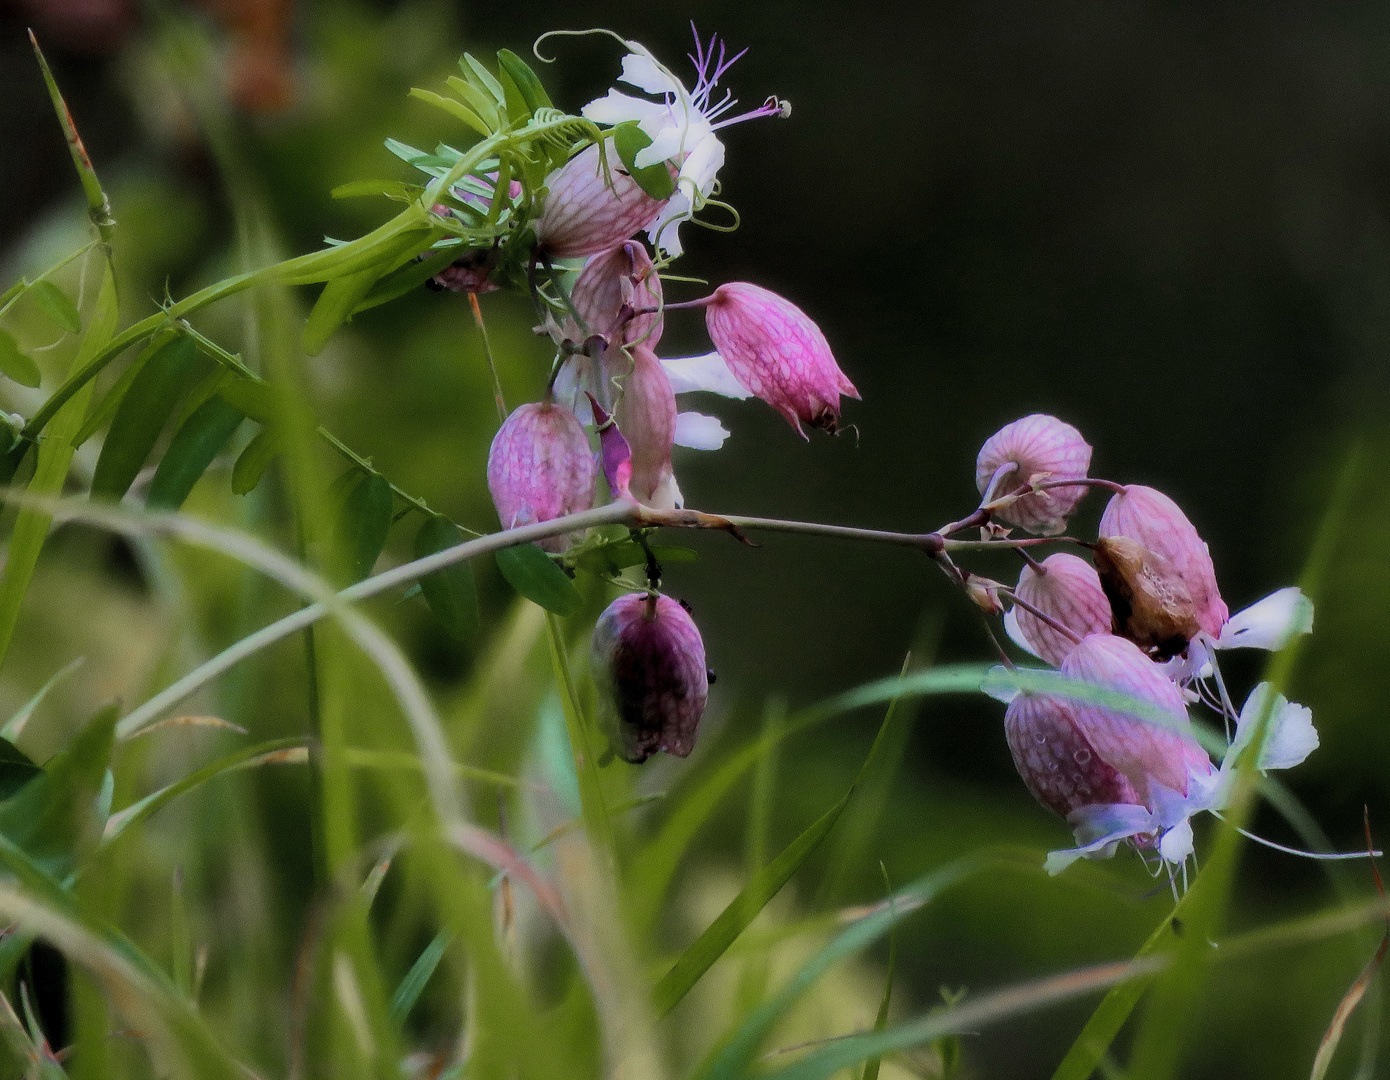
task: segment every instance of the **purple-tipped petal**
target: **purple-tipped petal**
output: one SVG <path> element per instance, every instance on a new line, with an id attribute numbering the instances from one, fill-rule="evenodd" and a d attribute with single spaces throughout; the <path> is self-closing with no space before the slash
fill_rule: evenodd
<path id="1" fill-rule="evenodd" d="M 704 646 L 697 627 L 682 605 L 667 597 L 635 592 L 618 598 L 600 616 L 591 641 L 592 670 L 599 696 L 601 719 L 616 753 L 629 762 L 641 763 L 659 750 L 684 758 L 691 752 L 709 691 Z"/>
<path id="2" fill-rule="evenodd" d="M 824 336 L 817 325 L 795 305 L 767 289 L 749 283 L 737 282 L 719 286 L 706 306 L 707 329 L 714 344 L 738 382 L 782 413 L 803 438 L 802 422 L 833 433 L 838 427 L 842 395 L 858 399 L 859 393 L 838 366 Z"/>
<path id="3" fill-rule="evenodd" d="M 986 441 L 977 458 L 977 487 L 982 496 L 988 493 L 992 501 L 1024 487 L 1035 477 L 1044 476 L 1050 481 L 1086 477 L 1092 450 L 1076 428 L 1054 417 L 1043 414 L 1032 414 L 1006 426 Z M 1042 535 L 1056 535 L 1064 530 L 1067 517 L 1086 493 L 1086 486 L 1056 488 L 1025 495 L 993 512 L 996 519 Z"/>
<path id="4" fill-rule="evenodd" d="M 553 402 L 525 404 L 515 409 L 498 430 L 490 448 L 487 473 L 488 483 L 503 529 L 550 520 L 588 509 L 592 505 L 595 486 L 595 466 L 588 439 L 574 412 Z M 544 549 L 554 552 L 564 551 L 574 539 L 567 534 L 539 542 Z"/>
<path id="5" fill-rule="evenodd" d="M 606 146 L 607 176 L 603 169 L 597 144 L 591 145 L 547 177 L 545 183 L 548 192 L 542 212 L 536 224 L 536 234 L 542 249 L 549 256 L 563 258 L 593 255 L 606 251 L 644 229 L 658 217 L 666 201 L 652 198 L 623 169 L 610 139 Z"/>
<path id="6" fill-rule="evenodd" d="M 1129 485 L 1110 499 L 1101 520 L 1099 531 L 1101 537 L 1127 536 L 1171 564 L 1191 600 L 1200 629 L 1217 638 L 1230 613 L 1220 595 L 1210 554 L 1195 528 L 1173 500 L 1155 489 L 1140 485 Z"/>
<path id="7" fill-rule="evenodd" d="M 1040 564 L 1045 573 L 1040 574 L 1030 566 L 1023 567 L 1015 593 L 1021 600 L 1042 612 L 1075 634 L 1075 638 L 1068 636 L 1021 606 L 1014 608 L 1015 623 L 1033 653 L 1057 668 L 1079 640 L 1093 634 L 1109 633 L 1111 628 L 1111 609 L 1096 572 L 1088 562 L 1074 555 L 1060 552 L 1050 556 Z"/>

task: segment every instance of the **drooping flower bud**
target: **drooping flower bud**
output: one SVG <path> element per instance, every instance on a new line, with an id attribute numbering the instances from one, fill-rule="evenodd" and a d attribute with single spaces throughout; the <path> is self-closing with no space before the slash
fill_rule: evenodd
<path id="1" fill-rule="evenodd" d="M 1020 600 L 1073 632 L 1074 638 L 1062 632 L 1022 606 L 1015 606 L 1007 617 L 1011 636 L 1021 645 L 1055 667 L 1059 667 L 1078 640 L 1090 635 L 1110 633 L 1112 620 L 1111 609 L 1096 572 L 1088 562 L 1074 555 L 1060 552 L 1049 556 L 1040 565 L 1044 572 L 1040 574 L 1030 566 L 1024 566 L 1014 593 Z"/>
<path id="2" fill-rule="evenodd" d="M 976 574 L 965 571 L 964 590 L 968 598 L 987 615 L 996 615 L 1004 612 L 999 596 L 1000 583 Z"/>
<path id="3" fill-rule="evenodd" d="M 591 647 L 592 669 L 600 704 L 600 716 L 615 752 L 627 761 L 639 764 L 661 749 L 681 758 L 691 753 L 708 694 L 708 679 L 703 642 L 694 621 L 679 603 L 667 597 L 634 592 L 618 598 L 602 613 L 594 630 Z"/>
<path id="4" fill-rule="evenodd" d="M 1191 595 L 1185 583 L 1169 560 L 1126 535 L 1100 538 L 1093 549 L 1100 581 L 1113 611 L 1115 631 L 1159 660 L 1167 660 L 1185 650 L 1188 643 L 1201 629 Z"/>
<path id="5" fill-rule="evenodd" d="M 1104 538 L 1128 537 L 1167 562 L 1190 598 L 1198 627 L 1214 637 L 1218 636 L 1230 613 L 1220 595 L 1210 554 L 1191 522 L 1170 498 L 1152 488 L 1140 485 L 1129 485 L 1110 499 L 1100 522 L 1099 535 Z"/>
<path id="6" fill-rule="evenodd" d="M 832 433 L 838 428 L 842 394 L 858 400 L 859 393 L 838 366 L 823 333 L 807 315 L 789 301 L 757 285 L 740 282 L 721 285 L 706 303 L 707 329 L 717 349 L 739 383 L 782 413 L 804 439 L 803 422 Z"/>
<path id="7" fill-rule="evenodd" d="M 1091 746 L 1102 759 L 1125 775 L 1149 810 L 1158 808 L 1159 786 L 1180 796 L 1187 796 L 1190 771 L 1204 777 L 1215 772 L 1209 759 L 1193 736 L 1180 689 L 1133 642 L 1110 634 L 1091 634 L 1069 652 L 1060 669 L 1064 676 L 1120 692 L 1153 706 L 1156 715 L 1150 718 L 1122 709 L 1080 700 L 1071 702 L 1075 721 Z"/>
<path id="8" fill-rule="evenodd" d="M 629 240 L 590 259 L 576 281 L 571 294 L 571 299 L 575 309 L 586 325 L 588 334 L 602 334 L 613 346 L 641 342 L 653 350 L 657 347 L 663 328 L 662 315 L 658 312 L 636 315 L 632 313 L 648 308 L 661 308 L 663 294 L 660 279 L 644 246 L 638 241 Z"/>
<path id="9" fill-rule="evenodd" d="M 977 458 L 977 489 L 993 501 L 1023 488 L 1036 478 L 1054 481 L 1086 477 L 1092 450 L 1075 427 L 1049 415 L 1032 414 L 1005 426 L 987 440 Z M 1041 535 L 1056 535 L 1064 530 L 1067 517 L 1086 493 L 1086 486 L 1060 487 L 1023 495 L 993 512 L 996 519 Z"/>
<path id="10" fill-rule="evenodd" d="M 1084 806 L 1120 803 L 1140 804 L 1142 800 L 1126 777 L 1097 754 L 1076 723 L 1073 703 L 1059 697 L 1035 694 L 1020 694 L 1009 703 L 1005 717 L 1006 737 L 1015 765 L 1028 790 L 1040 803 L 1065 818 Z"/>
<path id="11" fill-rule="evenodd" d="M 548 191 L 542 212 L 536 223 L 537 238 L 544 252 L 552 257 L 565 258 L 592 255 L 606 251 L 644 229 L 658 217 L 666 201 L 649 196 L 623 168 L 610 138 L 605 146 L 608 169 L 604 170 L 597 143 L 588 147 L 546 178 L 545 185 Z"/>
<path id="12" fill-rule="evenodd" d="M 594 458 L 585 432 L 574 412 L 553 402 L 524 404 L 513 411 L 498 430 L 490 448 L 487 475 L 489 489 L 504 529 L 554 519 L 588 509 L 593 503 L 595 484 Z M 538 542 L 549 552 L 565 551 L 574 537 L 560 536 Z"/>
<path id="13" fill-rule="evenodd" d="M 623 388 L 614 413 L 617 425 L 630 447 L 632 471 L 629 490 L 637 500 L 656 509 L 673 509 L 680 500 L 672 469 L 671 456 L 675 432 L 677 409 L 674 394 L 667 376 L 655 354 L 646 345 L 635 345 L 629 351 L 632 358 L 632 371 L 622 380 Z"/>

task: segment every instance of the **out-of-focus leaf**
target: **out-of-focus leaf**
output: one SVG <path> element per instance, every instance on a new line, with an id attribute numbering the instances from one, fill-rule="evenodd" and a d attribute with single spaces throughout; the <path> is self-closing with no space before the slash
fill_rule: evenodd
<path id="1" fill-rule="evenodd" d="M 92 494 L 117 499 L 124 495 L 143 466 L 179 399 L 188 389 L 198 362 L 198 352 L 192 340 L 181 334 L 151 356 L 132 381 L 117 410 L 97 463 L 92 482 Z"/>
<path id="2" fill-rule="evenodd" d="M 896 938 L 895 927 L 890 927 L 887 969 L 884 989 L 873 1030 L 880 1033 L 886 1029 L 891 1002 L 896 963 Z M 876 1056 L 866 1061 L 861 1080 L 878 1080 L 882 1057 Z"/>
<path id="3" fill-rule="evenodd" d="M 476 633 L 479 625 L 479 610 L 475 579 L 471 566 L 467 561 L 461 561 L 421 578 L 419 586 L 432 612 L 454 637 L 464 640 Z M 463 543 L 466 539 L 458 526 L 442 517 L 432 516 L 424 522 L 414 540 L 414 555 L 418 559 Z"/>
<path id="4" fill-rule="evenodd" d="M 245 416 L 263 425 L 270 425 L 276 420 L 277 406 L 273 389 L 268 382 L 240 378 L 229 379 L 219 388 L 218 395 L 241 412 Z"/>
<path id="5" fill-rule="evenodd" d="M 491 135 L 492 131 L 484 120 L 459 101 L 422 88 L 411 88 L 409 96 L 435 106 L 448 113 L 484 137 Z"/>
<path id="6" fill-rule="evenodd" d="M 576 553 L 574 560 L 575 565 L 595 575 L 614 575 L 629 567 L 643 565 L 646 560 L 646 553 L 641 545 L 629 539 L 619 539 L 600 543 Z M 688 548 L 666 545 L 651 545 L 651 551 L 659 564 L 698 562 L 698 552 Z"/>
<path id="7" fill-rule="evenodd" d="M 41 374 L 35 361 L 22 351 L 13 337 L 4 330 L 0 330 L 0 373 L 26 387 L 37 388 L 41 382 Z"/>
<path id="8" fill-rule="evenodd" d="M 500 68 L 515 84 L 525 102 L 528 109 L 533 114 L 542 108 L 554 108 L 553 104 L 539 79 L 531 67 L 523 61 L 521 57 L 508 49 L 502 49 L 497 54 Z"/>
<path id="9" fill-rule="evenodd" d="M 0 738 L 0 801 L 10 798 L 28 781 L 44 771 L 8 739 Z"/>
<path id="10" fill-rule="evenodd" d="M 81 319 L 75 303 L 62 289 L 47 279 L 35 282 L 28 291 L 40 308 L 55 324 L 68 333 L 78 333 L 81 329 Z"/>
<path id="11" fill-rule="evenodd" d="M 644 192 L 656 199 L 668 199 L 674 193 L 675 185 L 666 161 L 657 162 L 639 169 L 635 163 L 636 155 L 653 141 L 636 122 L 629 121 L 618 125 L 611 131 L 614 145 L 622 164 Z"/>
<path id="12" fill-rule="evenodd" d="M 385 544 L 392 521 L 393 495 L 389 482 L 376 473 L 364 473 L 348 490 L 340 512 L 340 535 L 341 553 L 346 562 L 346 570 L 352 583 L 368 577 Z"/>
<path id="13" fill-rule="evenodd" d="M 308 355 L 315 355 L 322 350 L 329 336 L 348 318 L 359 301 L 365 296 L 382 273 L 383 267 L 372 266 L 352 274 L 334 278 L 325 285 L 307 319 L 303 334 L 303 346 Z"/>
<path id="14" fill-rule="evenodd" d="M 244 414 L 217 394 L 202 404 L 176 432 L 157 468 L 146 497 L 146 506 L 152 509 L 177 510 L 182 506 L 198 480 L 221 451 L 229 442 L 244 419 Z"/>
<path id="15" fill-rule="evenodd" d="M 497 103 L 488 93 L 463 79 L 451 75 L 446 81 L 448 86 L 456 93 L 494 130 L 498 127 L 499 115 Z"/>
<path id="16" fill-rule="evenodd" d="M 161 334 L 152 339 L 149 345 L 139 353 L 92 410 L 73 440 L 74 447 L 81 446 L 92 435 L 111 421 L 133 382 L 151 358 L 172 340 L 168 334 Z"/>
<path id="17" fill-rule="evenodd" d="M 96 818 L 95 803 L 105 779 L 110 759 L 118 707 L 114 704 L 102 708 L 78 733 L 67 747 L 46 764 L 41 774 L 34 776 L 11 798 L 0 805 L 0 832 L 31 854 L 42 865 L 53 872 L 70 866 L 79 848 L 95 843 L 105 822 Z"/>
<path id="18" fill-rule="evenodd" d="M 518 593 L 554 614 L 566 617 L 575 613 L 582 604 L 582 598 L 568 577 L 543 550 L 534 544 L 523 544 L 496 551 L 495 558 L 500 572 Z"/>
<path id="19" fill-rule="evenodd" d="M 391 1005 L 391 1018 L 397 1027 L 403 1024 L 453 940 L 453 933 L 447 929 L 441 929 L 419 956 L 399 985 L 392 998 Z"/>
<path id="20" fill-rule="evenodd" d="M 84 663 L 85 657 L 78 657 L 51 676 L 35 695 L 18 710 L 11 717 L 0 731 L 0 737 L 12 742 L 19 737 L 31 716 L 54 686 Z"/>
<path id="21" fill-rule="evenodd" d="M 283 441 L 278 433 L 271 427 L 264 427 L 241 452 L 233 466 L 231 489 L 236 494 L 243 495 L 248 493 L 258 485 L 269 465 L 283 450 Z"/>

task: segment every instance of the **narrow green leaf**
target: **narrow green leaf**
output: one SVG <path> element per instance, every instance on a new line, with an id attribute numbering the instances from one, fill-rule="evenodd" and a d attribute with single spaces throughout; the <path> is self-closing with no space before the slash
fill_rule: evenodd
<path id="1" fill-rule="evenodd" d="M 890 703 L 869 752 L 845 795 L 766 866 L 753 875 L 746 886 L 694 943 L 684 951 L 654 990 L 653 1003 L 658 1015 L 663 1015 L 676 1005 L 780 890 L 831 830 L 866 774 L 878 760 L 898 702 L 896 698 Z"/>
<path id="2" fill-rule="evenodd" d="M 435 106 L 448 113 L 481 135 L 487 137 L 493 133 L 487 124 L 469 108 L 460 102 L 431 91 L 419 88 L 411 88 L 409 96 Z"/>
<path id="3" fill-rule="evenodd" d="M 69 333 L 79 333 L 81 329 L 81 319 L 74 302 L 62 289 L 49 280 L 42 280 L 35 283 L 28 291 L 43 312 L 59 327 Z"/>
<path id="4" fill-rule="evenodd" d="M 330 198 L 339 199 L 380 195 L 399 201 L 412 201 L 423 192 L 423 186 L 403 183 L 399 181 L 385 180 L 360 180 L 339 185 L 330 192 Z"/>
<path id="5" fill-rule="evenodd" d="M 307 319 L 303 333 L 303 346 L 308 355 L 318 355 L 331 335 L 351 314 L 358 303 L 381 275 L 382 267 L 377 265 L 331 280 L 324 286 Z"/>
<path id="6" fill-rule="evenodd" d="M 217 394 L 247 417 L 266 427 L 277 421 L 277 404 L 274 391 L 268 382 L 241 378 L 234 378 L 223 384 Z"/>
<path id="7" fill-rule="evenodd" d="M 630 121 L 615 126 L 612 131 L 614 145 L 622 164 L 644 192 L 656 199 L 668 199 L 674 193 L 675 184 L 666 161 L 657 162 L 642 168 L 636 167 L 635 160 L 637 154 L 651 144 L 652 140 L 636 122 Z"/>
<path id="8" fill-rule="evenodd" d="M 66 677 L 86 662 L 84 657 L 78 657 L 51 676 L 35 695 L 15 712 L 0 731 L 0 737 L 12 742 L 19 737 L 34 712 L 53 688 Z"/>
<path id="9" fill-rule="evenodd" d="M 215 394 L 201 405 L 176 432 L 157 468 L 146 498 L 146 506 L 152 509 L 177 510 L 182 506 L 198 480 L 221 451 L 230 441 L 245 417 L 243 413 Z"/>
<path id="10" fill-rule="evenodd" d="M 543 108 L 554 108 L 553 104 L 539 79 L 531 67 L 523 61 L 521 57 L 508 49 L 502 49 L 497 53 L 500 69 L 515 83 L 529 110 L 533 114 Z"/>
<path id="11" fill-rule="evenodd" d="M 243 450 L 234 464 L 231 482 L 231 490 L 238 495 L 247 494 L 257 486 L 270 464 L 284 449 L 283 440 L 272 427 L 263 427 Z"/>
<path id="12" fill-rule="evenodd" d="M 891 1003 L 896 964 L 896 926 L 889 928 L 888 943 L 888 958 L 884 989 L 873 1030 L 878 1033 L 886 1029 Z M 875 1056 L 866 1061 L 861 1080 L 878 1080 L 882 1057 Z M 887 873 L 884 869 L 885 884 L 887 882 Z"/>
<path id="13" fill-rule="evenodd" d="M 214 778 L 237 769 L 275 760 L 283 752 L 303 746 L 303 738 L 288 737 L 262 743 L 224 756 L 135 802 L 110 816 L 105 825 L 102 838 L 103 846 L 108 845 L 131 827 L 144 821 L 178 797 L 199 787 Z"/>
<path id="14" fill-rule="evenodd" d="M 89 438 L 111 421 L 134 380 L 152 356 L 171 341 L 169 335 L 158 335 L 136 357 L 92 410 L 73 439 L 73 447 L 80 447 Z"/>
<path id="15" fill-rule="evenodd" d="M 186 336 L 180 335 L 152 355 L 134 378 L 119 405 L 96 465 L 92 483 L 92 495 L 118 499 L 126 493 L 154 447 L 170 415 L 196 375 L 199 358 L 195 343 Z"/>
<path id="16" fill-rule="evenodd" d="M 183 893 L 182 870 L 177 868 L 172 876 L 170 926 L 172 939 L 171 976 L 174 986 L 182 997 L 192 1000 L 193 957 L 192 932 Z"/>
<path id="17" fill-rule="evenodd" d="M 89 218 L 97 228 L 104 244 L 110 244 L 112 231 L 115 223 L 111 216 L 109 200 L 100 183 L 75 123 L 32 30 L 29 35 L 52 103 L 69 147 L 69 151 L 87 200 Z"/>
<path id="18" fill-rule="evenodd" d="M 340 521 L 341 552 L 346 561 L 346 568 L 351 582 L 360 581 L 368 576 L 385 545 L 392 521 L 393 495 L 389 482 L 376 473 L 365 473 L 349 490 L 342 506 Z"/>
<path id="19" fill-rule="evenodd" d="M 36 389 L 41 383 L 41 373 L 35 361 L 22 351 L 13 337 L 6 331 L 0 329 L 0 372 L 21 385 Z"/>
<path id="20" fill-rule="evenodd" d="M 31 854 L 42 865 L 53 871 L 69 868 L 80 849 L 95 844 L 105 821 L 97 821 L 93 806 L 104 782 L 110 759 L 118 708 L 114 703 L 98 711 L 69 744 L 11 798 L 0 805 L 0 832 Z"/>
<path id="21" fill-rule="evenodd" d="M 420 580 L 419 586 L 433 614 L 455 638 L 467 639 L 477 632 L 479 625 L 479 610 L 475 579 L 471 566 L 467 561 L 461 561 L 426 576 Z M 465 542 L 465 537 L 457 525 L 438 515 L 425 520 L 415 538 L 414 555 L 419 559 Z"/>
<path id="22" fill-rule="evenodd" d="M 454 938 L 452 932 L 446 928 L 440 930 L 419 956 L 399 985 L 392 998 L 390 1011 L 393 1023 L 399 1028 L 410 1013 Z"/>
<path id="23" fill-rule="evenodd" d="M 554 614 L 566 617 L 578 611 L 583 602 L 580 594 L 563 570 L 535 544 L 525 544 L 499 550 L 495 554 L 496 563 L 503 576 L 518 593 Z"/>
<path id="24" fill-rule="evenodd" d="M 463 79 L 451 75 L 446 81 L 449 88 L 457 94 L 494 130 L 498 127 L 499 116 L 497 104 L 488 93 Z"/>
<path id="25" fill-rule="evenodd" d="M 559 621 L 553 613 L 547 613 L 545 617 L 548 643 L 568 736 L 579 792 L 582 816 L 591 841 L 603 856 L 611 858 L 613 850 L 613 830 L 611 817 L 605 801 L 598 769 L 598 751 L 595 728 L 581 706 L 570 668 Z"/>
<path id="26" fill-rule="evenodd" d="M 12 639 L 21 606 L 51 523 L 51 514 L 36 508 L 24 507 L 18 514 L 0 577 L 0 659 L 6 654 Z M 43 439 L 39 441 L 35 471 L 27 489 L 29 494 L 40 497 L 51 497 L 61 493 L 73 452 L 72 438 L 81 426 L 90 403 L 93 384 L 89 381 L 74 390 L 61 407 L 54 409 Z M 117 308 L 114 278 L 109 263 L 105 268 L 93 315 L 73 363 L 73 370 L 79 372 L 93 365 L 93 359 L 107 348 L 116 328 Z"/>
<path id="27" fill-rule="evenodd" d="M 357 303 L 353 310 L 353 314 L 375 307 L 420 288 L 431 278 L 450 265 L 459 257 L 461 247 L 452 247 L 440 251 L 432 252 L 419 261 L 412 261 L 380 278 Z"/>
<path id="28" fill-rule="evenodd" d="M 487 70 L 485 66 L 469 53 L 465 53 L 458 63 L 465 77 L 468 81 L 490 93 L 498 106 L 505 105 L 505 93 L 501 83 Z"/>

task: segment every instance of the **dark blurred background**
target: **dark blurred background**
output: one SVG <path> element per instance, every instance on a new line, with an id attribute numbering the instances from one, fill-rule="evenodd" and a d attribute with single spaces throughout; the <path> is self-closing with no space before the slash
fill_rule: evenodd
<path id="1" fill-rule="evenodd" d="M 1156 485 L 1180 502 L 1208 542 L 1232 610 L 1298 579 L 1339 480 L 1355 455 L 1354 489 L 1292 696 L 1313 706 L 1323 747 L 1289 779 L 1339 845 L 1357 847 L 1363 802 L 1390 837 L 1390 632 L 1390 442 L 1390 8 L 1378 3 L 1073 1 L 877 5 L 817 3 L 402 3 L 207 0 L 192 7 L 220 44 L 220 75 L 257 182 L 292 253 L 368 229 L 389 213 L 384 203 L 330 201 L 329 189 L 351 178 L 406 175 L 380 144 L 389 135 L 424 145 L 456 136 L 405 91 L 442 82 L 461 49 L 519 51 L 554 27 L 609 26 L 674 62 L 691 47 L 687 19 L 749 51 L 726 80 L 747 105 L 774 93 L 794 103 L 793 117 L 730 128 L 722 193 L 743 215 L 733 235 L 688 229 L 681 273 L 766 284 L 816 317 L 864 398 L 846 409 L 846 432 L 804 443 L 760 403 L 698 402 L 735 433 L 721 452 L 677 457 L 688 506 L 920 532 L 970 511 L 977 447 L 1003 423 L 1037 410 L 1074 422 L 1095 447 L 1094 475 Z M 78 189 L 23 30 L 36 29 L 114 201 L 119 252 L 138 296 L 180 295 L 225 269 L 233 229 L 218 170 L 155 58 L 148 25 L 133 0 L 0 1 L 0 254 L 8 281 L 55 235 L 77 236 Z M 769 693 L 801 703 L 897 670 L 912 643 L 942 662 L 990 656 L 979 622 L 927 561 L 901 551 L 768 535 L 754 552 L 719 536 L 696 536 L 701 562 L 670 568 L 667 587 L 692 603 L 720 678 L 716 708 L 732 723 L 749 722 Z M 423 293 L 360 317 L 315 363 L 315 388 L 330 423 L 402 485 L 482 530 L 496 527 L 481 476 L 494 421 L 473 325 L 460 299 Z M 1011 768 L 996 705 L 972 700 L 923 706 L 878 853 L 900 879 L 986 836 L 1062 846 L 1067 831 L 1031 804 Z M 938 983 L 979 985 L 1133 947 L 1162 907 L 1075 896 L 1047 944 L 1019 920 L 1022 899 L 974 892 L 919 925 L 911 972 L 928 1003 Z M 784 764 L 785 840 L 842 788 L 866 748 L 877 719 L 861 715 L 792 750 Z M 1046 1075 L 1085 1013 L 1079 1009 L 1020 1024 L 967 1048 L 980 1075 Z M 592 38 L 551 40 L 542 73 L 557 104 L 575 110 L 614 82 L 618 47 Z M 511 403 L 538 396 L 548 356 L 516 299 L 484 297 Z M 1254 1022 L 1237 1002 L 1262 976 L 1247 969 L 1225 986 L 1195 1076 L 1284 1075 L 1291 1062 L 1277 1040 L 1235 1066 L 1222 1025 Z M 1316 867 L 1258 850 L 1249 852 L 1239 924 L 1325 890 Z M 1361 960 L 1352 952 L 1333 962 L 1306 1012 L 1262 1018 L 1308 1048 Z M 441 686 L 465 675 L 473 661 L 420 622 L 404 629 Z M 706 351 L 701 319 L 671 315 L 663 352 Z M 1230 667 L 1249 686 L 1263 657 L 1237 656 Z M 1101 505 L 1093 496 L 1073 528 L 1092 533 Z M 486 580 L 490 611 L 501 612 L 506 586 Z M 1018 568 L 1003 560 L 976 568 L 1010 581 Z M 1262 814 L 1258 827 L 1289 840 L 1278 819 Z M 671 285 L 667 297 L 697 296 L 695 285 Z"/>

